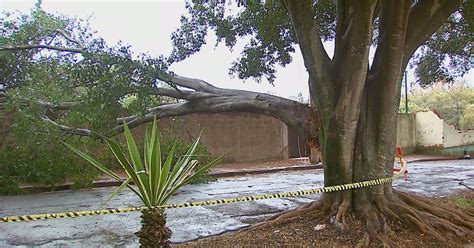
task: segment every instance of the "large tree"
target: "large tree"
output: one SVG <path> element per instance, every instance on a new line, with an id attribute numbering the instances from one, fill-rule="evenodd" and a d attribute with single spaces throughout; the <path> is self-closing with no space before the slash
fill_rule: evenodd
<path id="1" fill-rule="evenodd" d="M 132 57 L 127 47 L 108 48 L 99 40 L 88 42 L 80 38 L 83 33 L 67 29 L 63 32 L 48 27 L 38 28 L 40 36 L 22 37 L 21 28 L 11 29 L 11 39 L 4 42 L 2 59 L 9 62 L 3 65 L 2 78 L 6 96 L 16 96 L 19 107 L 34 106 L 45 109 L 38 118 L 64 132 L 76 135 L 92 136 L 91 128 L 95 128 L 82 119 L 70 120 L 66 113 L 87 108 L 95 110 L 115 108 L 123 97 L 133 95 L 142 100 L 139 113 L 126 117 L 119 117 L 120 111 L 110 111 L 97 128 L 107 129 L 109 136 L 121 132 L 123 120 L 134 127 L 158 117 L 175 116 L 200 112 L 252 112 L 273 116 L 307 134 L 323 151 L 325 185 L 329 186 L 392 176 L 396 135 L 396 118 L 400 94 L 401 75 L 418 49 L 412 64 L 418 68 L 417 72 L 421 83 L 437 80 L 449 81 L 467 71 L 468 56 L 472 49 L 472 1 L 449 0 L 351 1 L 338 1 L 286 0 L 261 2 L 251 1 L 236 2 L 237 7 L 227 3 L 187 3 L 188 15 L 183 16 L 181 28 L 172 35 L 175 49 L 169 58 Z M 384 231 L 389 217 L 417 225 L 423 231 L 442 239 L 440 231 L 448 231 L 460 235 L 470 232 L 474 227 L 472 217 L 455 210 L 435 206 L 427 200 L 394 190 L 390 184 L 368 188 L 324 194 L 321 200 L 294 211 L 278 216 L 274 221 L 284 220 L 299 214 L 309 212 L 333 216 L 336 223 L 347 224 L 349 214 L 353 214 L 366 221 L 368 231 L 373 234 Z M 169 70 L 169 66 L 196 53 L 206 41 L 208 30 L 214 30 L 219 41 L 232 48 L 242 36 L 249 40 L 238 60 L 231 66 L 231 73 L 243 78 L 274 80 L 275 66 L 289 64 L 296 45 L 300 48 L 309 77 L 309 86 L 312 106 L 267 94 L 218 88 L 202 80 L 179 76 Z M 47 91 L 28 99 L 17 95 L 24 83 L 27 90 L 37 85 L 30 73 L 42 74 L 45 85 L 60 79 L 67 97 L 48 98 Z M 52 74 L 30 69 L 38 64 L 58 61 Z M 322 44 L 326 41 L 334 41 L 334 55 L 330 57 Z M 157 96 L 181 99 L 177 102 L 160 100 Z M 44 50 L 48 50 L 45 57 L 37 55 Z M 52 75 L 61 75 L 56 80 Z"/>

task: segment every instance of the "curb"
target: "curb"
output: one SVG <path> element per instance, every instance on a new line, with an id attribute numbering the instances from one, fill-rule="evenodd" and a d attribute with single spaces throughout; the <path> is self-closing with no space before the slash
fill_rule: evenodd
<path id="1" fill-rule="evenodd" d="M 284 167 L 263 169 L 251 170 L 232 171 L 222 172 L 210 172 L 210 176 L 217 178 L 232 177 L 239 176 L 252 175 L 272 173 L 284 171 L 295 171 L 317 169 L 321 169 L 324 167 L 320 164 L 316 165 L 308 165 L 290 166 Z M 20 187 L 20 189 L 26 191 L 28 194 L 35 193 L 51 192 L 58 191 L 71 190 L 73 185 L 72 183 L 66 183 L 61 185 L 55 186 L 28 186 Z M 118 186 L 121 184 L 115 180 L 107 179 L 93 181 L 91 188 L 97 188 Z"/>
<path id="2" fill-rule="evenodd" d="M 240 176 L 253 175 L 273 173 L 285 171 L 296 171 L 318 169 L 322 169 L 323 167 L 321 163 L 316 165 L 301 165 L 282 167 L 270 168 L 264 169 L 246 170 L 234 171 L 212 172 L 211 171 L 210 176 L 217 178 L 233 177 Z M 40 193 L 58 191 L 71 190 L 73 185 L 72 183 L 67 183 L 62 185 L 54 186 L 28 186 L 20 187 L 20 189 L 25 191 L 29 194 L 36 193 Z M 97 188 L 118 186 L 121 184 L 116 181 L 108 179 L 99 180 L 93 181 L 91 188 Z M 449 157 L 445 158 L 423 158 L 406 161 L 406 163 L 425 162 L 435 161 L 456 160 L 464 160 L 461 158 L 454 158 Z"/>
<path id="3" fill-rule="evenodd" d="M 407 163 L 424 162 L 438 161 L 455 160 L 464 160 L 463 158 L 453 157 L 447 157 L 443 158 L 423 158 L 415 159 L 407 161 L 405 162 Z"/>
<path id="4" fill-rule="evenodd" d="M 270 168 L 266 169 L 246 170 L 237 171 L 217 172 L 212 172 L 211 171 L 210 176 L 221 178 L 219 177 L 228 177 L 241 176 L 250 175 L 263 174 L 279 172 L 284 171 L 295 171 L 306 170 L 317 169 L 321 169 L 324 167 L 320 164 L 316 164 L 318 165 L 302 165 L 283 167 Z"/>

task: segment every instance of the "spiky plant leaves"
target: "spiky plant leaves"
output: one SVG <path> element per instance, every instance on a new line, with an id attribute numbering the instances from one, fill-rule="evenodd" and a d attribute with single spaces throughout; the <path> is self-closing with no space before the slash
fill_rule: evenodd
<path id="1" fill-rule="evenodd" d="M 127 152 L 122 151 L 120 144 L 105 136 L 99 135 L 108 145 L 119 164 L 124 170 L 128 177 L 125 181 L 112 171 L 102 164 L 78 149 L 66 144 L 70 149 L 90 163 L 95 167 L 122 183 L 109 199 L 116 195 L 123 189 L 127 187 L 139 196 L 145 206 L 150 207 L 156 207 L 165 204 L 171 195 L 195 177 L 199 176 L 209 169 L 218 164 L 223 155 L 212 161 L 208 164 L 196 170 L 198 161 L 193 158 L 197 147 L 199 143 L 201 134 L 189 147 L 186 153 L 174 164 L 172 163 L 176 145 L 172 147 L 163 164 L 161 157 L 161 151 L 157 121 L 155 117 L 151 133 L 146 132 L 144 143 L 143 157 L 141 156 L 136 143 L 131 132 L 126 123 L 124 125 L 124 135 L 126 140 Z M 133 182 L 134 186 L 129 185 Z"/>

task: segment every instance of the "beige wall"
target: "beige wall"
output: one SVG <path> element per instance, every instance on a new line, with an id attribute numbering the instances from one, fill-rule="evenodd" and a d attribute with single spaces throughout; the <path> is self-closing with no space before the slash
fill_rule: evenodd
<path id="1" fill-rule="evenodd" d="M 474 130 L 458 130 L 454 128 L 455 127 L 444 122 L 443 129 L 443 136 L 444 138 L 443 143 L 443 147 L 447 148 L 448 147 L 453 147 L 466 145 L 470 144 L 474 144 Z"/>
<path id="2" fill-rule="evenodd" d="M 412 113 L 408 114 L 404 114 L 400 113 L 399 115 L 398 113 L 397 124 L 397 145 L 402 147 L 403 151 L 408 154 L 413 153 L 415 149 L 416 144 L 415 133 L 415 114 Z"/>
<path id="3" fill-rule="evenodd" d="M 415 118 L 416 142 L 416 147 L 439 147 L 443 146 L 443 132 L 444 128 L 443 124 L 443 120 L 438 117 L 434 112 L 431 111 L 427 112 L 420 112 L 416 113 Z"/>
<path id="4" fill-rule="evenodd" d="M 397 145 L 401 145 L 404 150 L 410 152 L 415 150 L 411 148 L 419 148 L 419 152 L 423 150 L 423 148 L 429 149 L 440 148 L 454 148 L 474 144 L 474 130 L 458 130 L 454 128 L 454 126 L 448 124 L 436 114 L 431 111 L 427 112 L 419 112 L 415 114 L 398 114 L 397 133 Z"/>
<path id="5" fill-rule="evenodd" d="M 224 162 L 249 162 L 275 160 L 288 159 L 288 130 L 286 125 L 278 119 L 267 116 L 249 113 L 221 113 L 217 114 L 193 114 L 179 117 L 180 121 L 176 130 L 182 138 L 188 141 L 197 136 L 202 129 L 203 132 L 202 141 L 207 146 L 212 155 L 219 155 L 230 151 L 224 158 Z M 164 123 L 160 126 L 165 127 L 169 119 L 160 121 Z"/>
<path id="6" fill-rule="evenodd" d="M 224 158 L 224 162 L 251 162 L 277 160 L 288 159 L 288 130 L 286 125 L 278 119 L 267 116 L 249 113 L 225 113 L 220 114 L 193 114 L 175 118 L 176 122 L 171 118 L 167 118 L 158 121 L 160 128 L 171 128 L 170 124 L 174 125 L 174 130 L 186 141 L 190 142 L 195 138 L 203 131 L 202 141 L 208 148 L 211 154 L 217 156 L 230 151 Z M 14 143 L 12 139 L 6 135 L 8 130 L 11 126 L 10 116 L 3 112 L 0 112 L 0 146 Z M 133 133 L 138 141 L 143 141 L 144 125 L 133 129 Z"/>

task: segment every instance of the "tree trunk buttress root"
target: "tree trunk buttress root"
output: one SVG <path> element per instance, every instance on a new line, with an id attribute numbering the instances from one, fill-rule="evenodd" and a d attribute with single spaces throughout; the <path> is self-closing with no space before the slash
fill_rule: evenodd
<path id="1" fill-rule="evenodd" d="M 256 228 L 279 225 L 296 219 L 307 214 L 311 214 L 317 217 L 322 217 L 336 226 L 342 228 L 350 228 L 351 219 L 358 218 L 362 220 L 366 225 L 368 235 L 372 238 L 378 239 L 389 246 L 393 246 L 392 245 L 387 235 L 391 232 L 390 221 L 398 221 L 409 226 L 416 226 L 421 232 L 432 236 L 442 241 L 445 241 L 445 235 L 451 235 L 460 236 L 473 235 L 474 229 L 474 213 L 462 211 L 456 208 L 439 204 L 431 199 L 393 190 L 390 194 L 386 194 L 365 202 L 361 204 L 358 200 L 353 198 L 350 202 L 347 202 L 347 192 L 345 197 L 343 192 L 326 193 L 319 200 L 300 207 L 294 210 L 287 211 L 276 215 L 264 222 L 256 226 Z"/>

